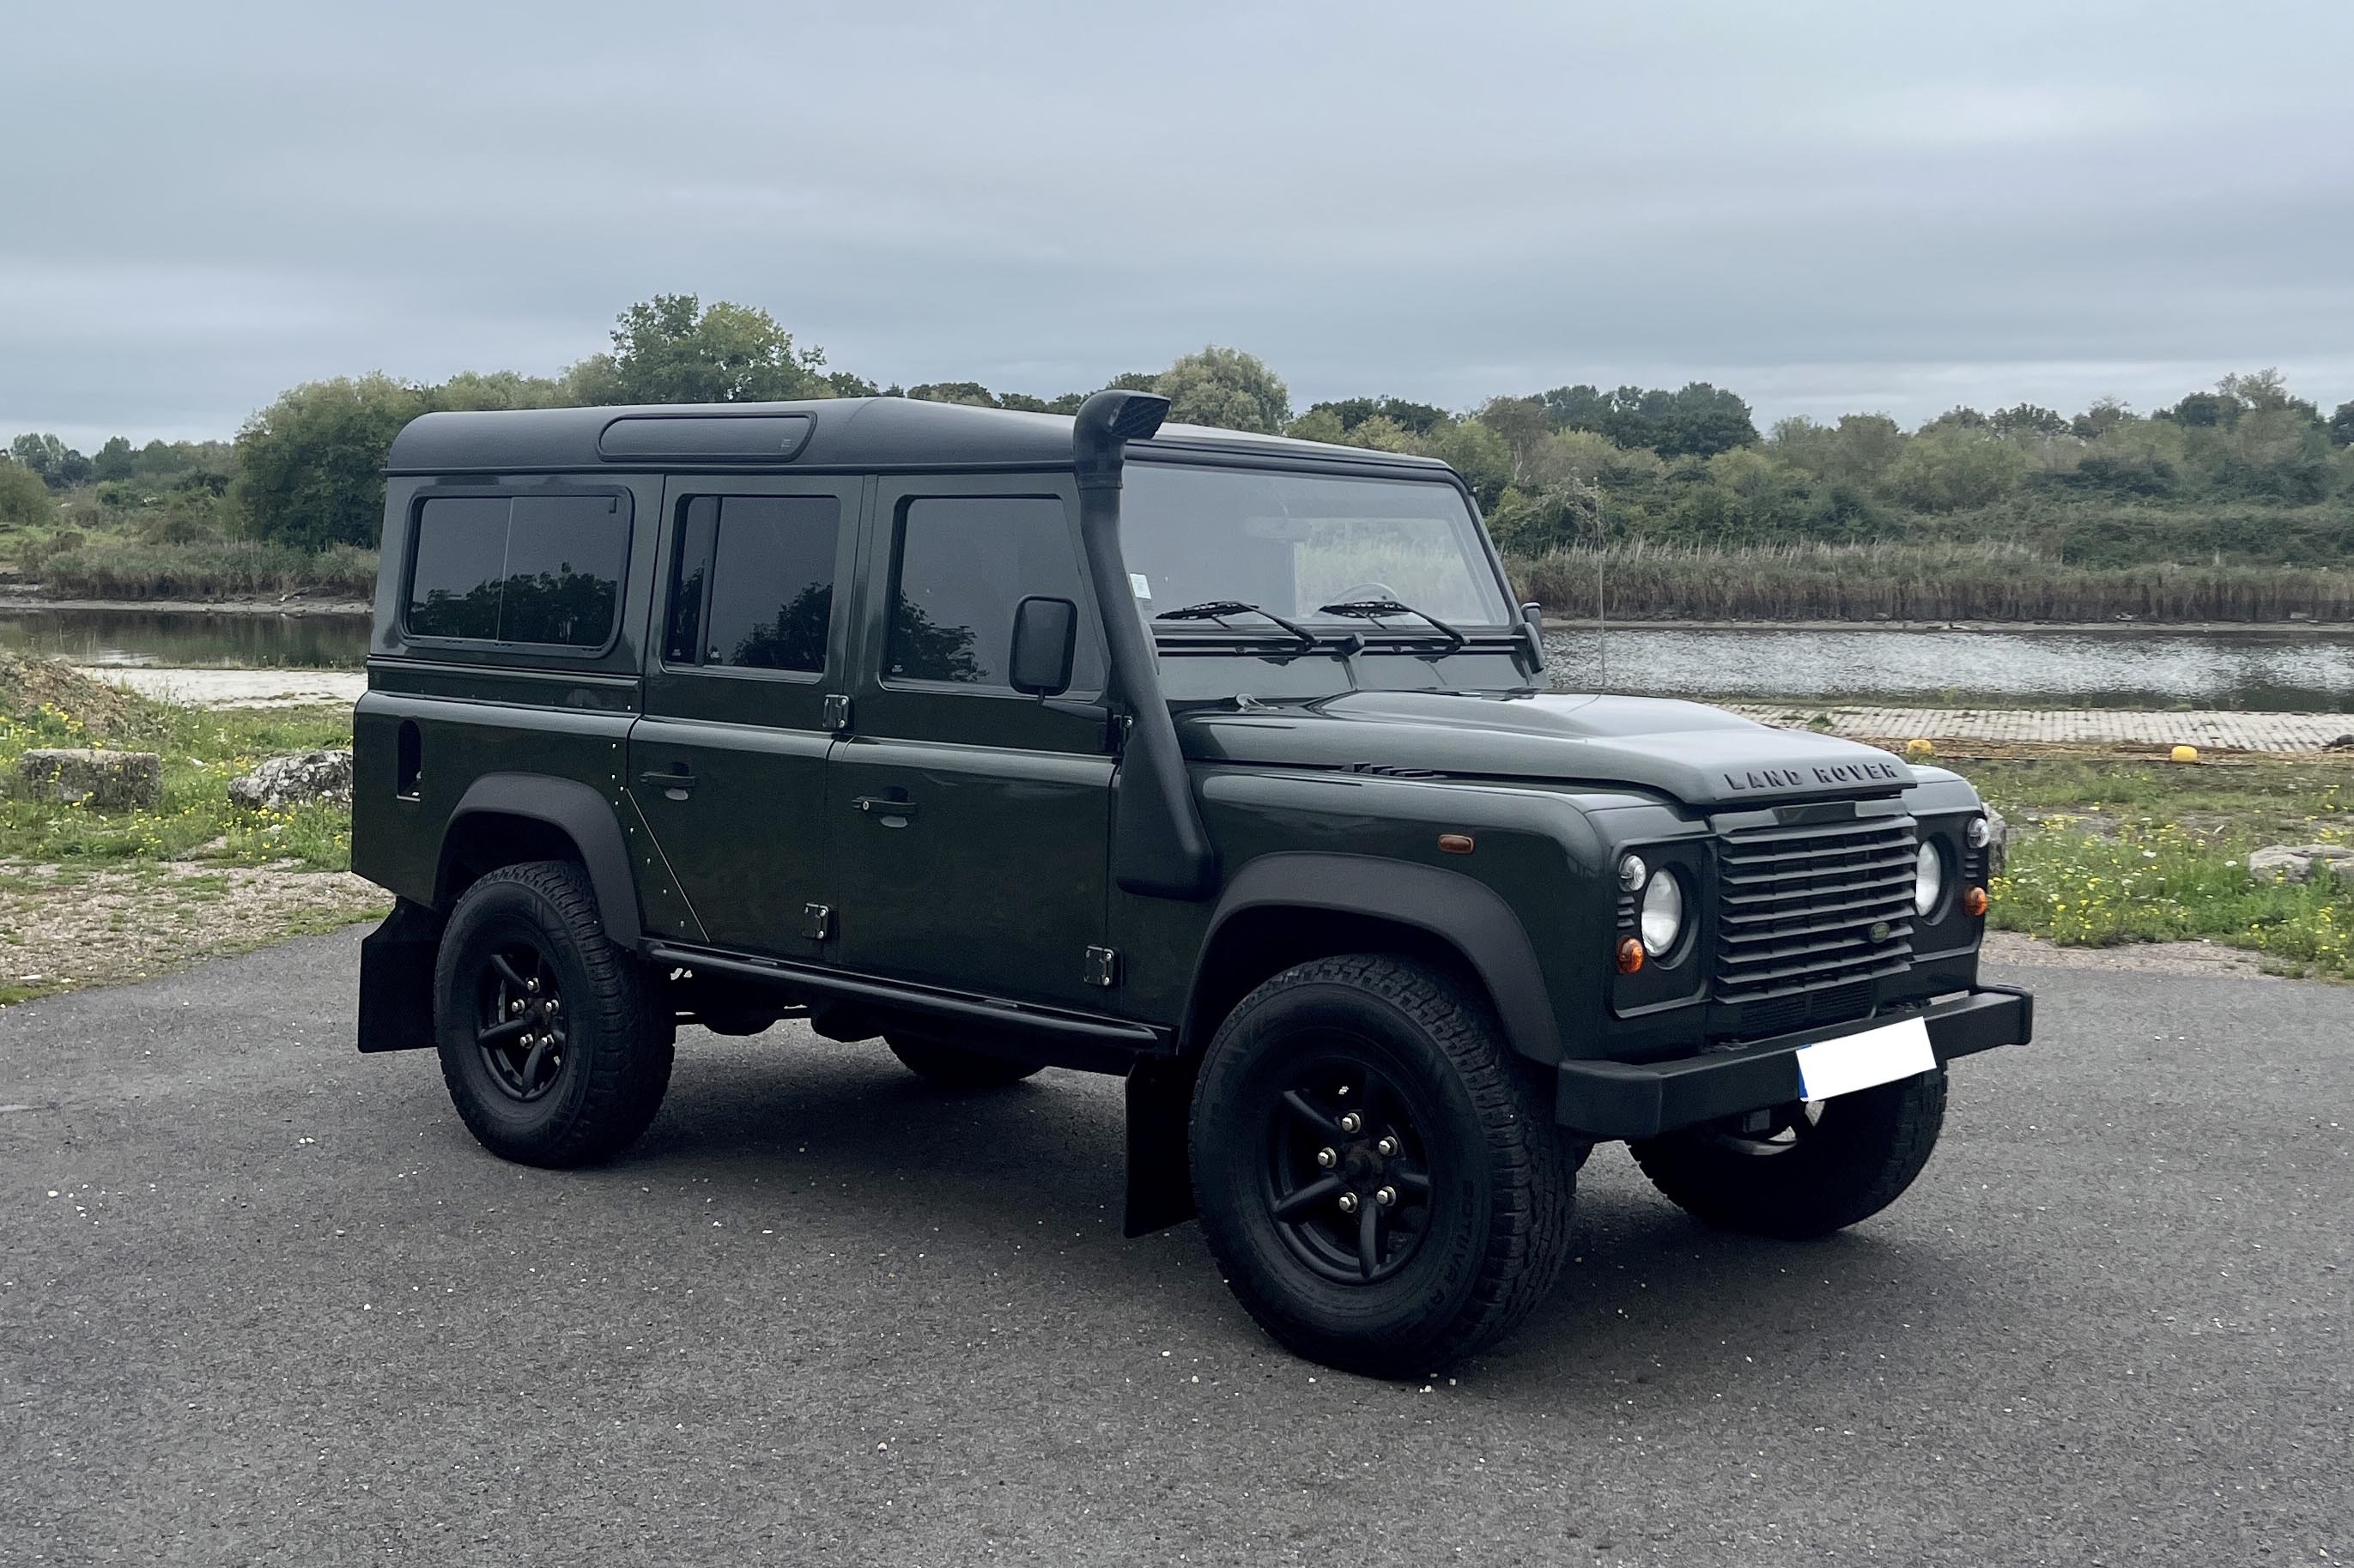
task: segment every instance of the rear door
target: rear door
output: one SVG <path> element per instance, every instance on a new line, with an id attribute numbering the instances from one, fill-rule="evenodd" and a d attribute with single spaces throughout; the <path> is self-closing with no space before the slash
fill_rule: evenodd
<path id="1" fill-rule="evenodd" d="M 1104 973 L 1090 980 L 1087 949 L 1104 943 L 1110 783 L 1114 766 L 1102 715 L 1077 711 L 1102 699 L 1106 668 L 1100 628 L 1079 562 L 1071 477 L 1044 475 L 881 481 L 875 498 L 864 579 L 875 610 L 862 616 L 853 732 L 834 749 L 827 810 L 836 857 L 828 885 L 840 907 L 839 962 L 849 968 L 996 997 L 1102 1011 Z M 1074 685 L 1060 705 L 1014 693 L 1005 679 L 1014 608 L 1026 594 L 1073 599 L 1081 609 Z"/>
<path id="2" fill-rule="evenodd" d="M 857 478 L 674 478 L 665 486 L 663 569 L 657 581 L 655 652 L 644 687 L 643 716 L 631 733 L 627 783 L 663 863 L 640 873 L 673 877 L 711 944 L 783 958 L 817 958 L 823 943 L 808 906 L 824 902 L 826 766 L 834 729 L 827 699 L 846 696 L 848 605 L 864 482 Z M 657 933 L 694 940 L 693 929 Z"/>

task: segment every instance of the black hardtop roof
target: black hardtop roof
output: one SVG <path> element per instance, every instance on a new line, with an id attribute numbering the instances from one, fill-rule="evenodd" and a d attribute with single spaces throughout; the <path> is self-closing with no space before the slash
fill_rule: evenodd
<path id="1" fill-rule="evenodd" d="M 636 406 L 429 413 L 408 423 L 392 443 L 387 467 L 397 474 L 431 475 L 695 468 L 897 470 L 955 468 L 1050 468 L 1072 463 L 1072 418 L 1066 416 L 995 409 L 892 397 L 790 402 Z M 617 419 L 761 417 L 802 416 L 810 419 L 808 439 L 789 457 L 769 461 L 608 457 L 599 440 Z M 1428 458 L 1181 424 L 1169 424 L 1149 441 L 1130 443 L 1131 456 L 1287 459 L 1411 471 L 1422 478 L 1446 472 L 1446 464 Z"/>

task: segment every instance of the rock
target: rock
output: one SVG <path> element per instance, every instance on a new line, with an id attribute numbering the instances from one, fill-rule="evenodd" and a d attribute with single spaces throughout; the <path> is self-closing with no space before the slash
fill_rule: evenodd
<path id="1" fill-rule="evenodd" d="M 2306 883 L 2322 876 L 2333 876 L 2343 882 L 2354 883 L 2354 846 L 2333 844 L 2271 845 L 2251 853 L 2246 862 L 2251 881 Z"/>
<path id="2" fill-rule="evenodd" d="M 21 754 L 17 766 L 23 792 L 33 800 L 83 805 L 100 811 L 153 808 L 161 797 L 161 765 L 158 754 L 80 748 L 31 749 Z"/>
<path id="3" fill-rule="evenodd" d="M 313 801 L 350 802 L 353 790 L 353 755 L 349 750 L 326 749 L 272 758 L 228 783 L 228 797 L 232 805 L 249 810 L 281 810 Z"/>

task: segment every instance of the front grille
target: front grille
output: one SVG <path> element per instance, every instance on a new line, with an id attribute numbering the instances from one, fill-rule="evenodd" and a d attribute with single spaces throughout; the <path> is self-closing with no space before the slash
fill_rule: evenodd
<path id="1" fill-rule="evenodd" d="M 1903 972 L 1910 965 L 1916 836 L 1913 820 L 1901 816 L 1806 826 L 1752 829 L 1725 833 L 1717 842 L 1719 900 L 1714 997 L 1720 1003 L 1752 1004 L 1839 989 L 1841 1001 L 1861 996 L 1868 1012 L 1871 980 Z"/>

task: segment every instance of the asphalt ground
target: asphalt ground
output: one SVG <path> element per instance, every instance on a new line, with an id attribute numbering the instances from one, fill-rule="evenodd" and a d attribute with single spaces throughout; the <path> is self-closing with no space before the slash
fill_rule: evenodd
<path id="1" fill-rule="evenodd" d="M 552 1174 L 501 1164 L 464 1134 L 428 1054 L 362 1058 L 351 1050 L 355 932 L 206 966 L 177 978 L 15 1007 L 0 1025 L 0 1563 L 659 1564 L 1058 1563 L 2251 1564 L 2343 1562 L 2354 1546 L 2354 991 L 2258 980 L 2020 969 L 2041 994 L 2041 1040 L 1958 1065 L 1944 1145 L 1917 1188 L 1876 1221 L 1821 1244 L 1770 1244 L 1706 1233 L 1653 1195 L 1620 1150 L 1599 1150 L 1584 1179 L 1575 1263 L 1553 1300 L 1504 1346 L 1429 1385 L 1373 1383 L 1302 1363 L 1267 1343 L 1226 1294 L 1194 1227 L 1120 1239 L 1119 1086 L 1064 1072 L 961 1101 L 928 1092 L 883 1052 L 781 1028 L 756 1041 L 685 1038 L 668 1106 L 642 1146 L 606 1170 Z"/>

